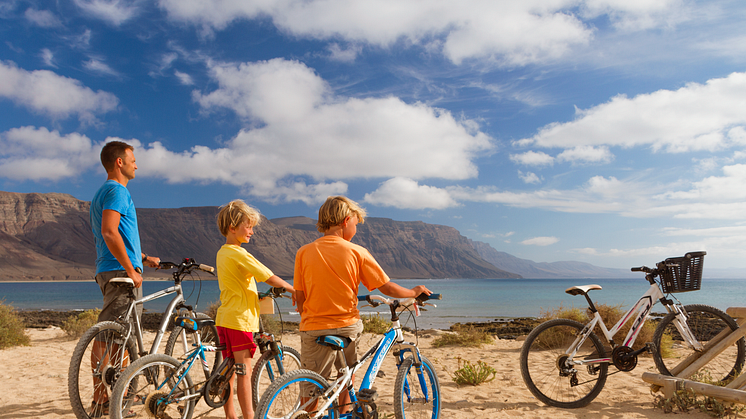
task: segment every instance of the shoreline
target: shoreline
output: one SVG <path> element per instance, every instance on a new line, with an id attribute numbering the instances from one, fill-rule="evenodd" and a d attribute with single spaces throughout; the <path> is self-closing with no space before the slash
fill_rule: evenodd
<path id="1" fill-rule="evenodd" d="M 496 319 L 491 321 L 454 323 L 448 328 L 421 328 L 420 331 L 431 329 L 447 331 L 454 331 L 465 328 L 470 328 L 485 332 L 495 336 L 500 339 L 515 339 L 519 336 L 528 334 L 539 322 L 536 318 L 526 317 L 518 317 L 516 318 Z M 52 326 L 59 327 L 71 316 L 76 316 L 86 310 L 83 309 L 63 310 L 45 309 L 41 310 L 29 309 L 31 310 L 17 309 L 13 311 L 23 320 L 25 328 L 44 329 Z M 145 330 L 154 331 L 159 328 L 163 312 L 146 312 L 142 314 L 141 324 Z M 298 322 L 282 321 L 290 326 L 299 324 Z"/>

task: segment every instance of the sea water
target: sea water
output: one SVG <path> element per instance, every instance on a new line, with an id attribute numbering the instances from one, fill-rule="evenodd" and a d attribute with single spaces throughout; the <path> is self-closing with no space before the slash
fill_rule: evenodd
<path id="1" fill-rule="evenodd" d="M 459 279 L 395 280 L 399 284 L 408 288 L 421 284 L 442 295 L 442 300 L 432 302 L 438 307 L 430 307 L 416 319 L 418 327 L 435 328 L 447 328 L 455 322 L 482 322 L 508 318 L 540 316 L 543 311 L 548 311 L 558 307 L 588 307 L 584 297 L 567 295 L 564 290 L 574 285 L 598 284 L 604 289 L 590 292 L 593 302 L 631 307 L 650 287 L 641 274 L 641 278 L 613 279 Z M 18 309 L 48 310 L 66 310 L 100 308 L 102 303 L 101 293 L 96 283 L 92 280 L 71 282 L 0 282 L 0 300 Z M 672 294 L 684 304 L 708 304 L 724 310 L 729 307 L 746 305 L 746 293 L 744 287 L 745 279 L 711 279 L 703 278 L 701 291 Z M 194 281 L 186 280 L 182 285 L 188 303 L 196 306 L 198 311 L 205 311 L 210 304 L 219 300 L 218 283 L 214 280 Z M 299 321 L 299 315 L 294 310 L 289 299 L 279 299 L 278 303 L 284 320 Z M 145 296 L 174 284 L 169 281 L 146 281 L 143 285 Z M 164 311 L 172 295 L 145 304 L 145 310 L 156 312 Z M 373 308 L 360 308 L 364 312 L 387 313 L 384 306 Z M 267 284 L 259 284 L 260 292 L 268 288 Z M 663 312 L 663 308 L 658 305 L 652 309 Z M 359 294 L 368 294 L 362 285 Z"/>

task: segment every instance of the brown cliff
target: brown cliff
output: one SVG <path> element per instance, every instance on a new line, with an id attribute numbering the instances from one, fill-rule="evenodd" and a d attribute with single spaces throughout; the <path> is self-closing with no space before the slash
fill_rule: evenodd
<path id="1" fill-rule="evenodd" d="M 88 217 L 89 203 L 64 194 L 27 194 L 0 192 L 0 257 L 3 267 L 0 280 L 77 280 L 92 279 L 95 250 Z M 519 276 L 498 269 L 481 258 L 468 239 L 462 236 L 454 228 L 417 222 L 401 222 L 380 218 L 369 218 L 359 227 L 355 242 L 368 248 L 392 278 L 506 278 Z M 143 251 L 177 263 L 184 256 L 195 258 L 198 262 L 214 265 L 216 252 L 224 241 L 215 224 L 218 207 L 197 207 L 172 209 L 137 209 Z M 265 219 L 255 230 L 255 235 L 245 248 L 279 275 L 289 279 L 292 275 L 295 251 L 301 246 L 312 241 L 320 235 L 313 226 L 313 221 L 302 216 L 269 221 Z"/>

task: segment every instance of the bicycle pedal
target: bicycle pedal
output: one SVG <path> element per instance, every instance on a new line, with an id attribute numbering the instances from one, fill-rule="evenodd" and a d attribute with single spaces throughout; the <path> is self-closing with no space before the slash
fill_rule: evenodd
<path id="1" fill-rule="evenodd" d="M 358 392 L 357 396 L 359 401 L 363 402 L 364 403 L 372 403 L 376 400 L 378 395 L 376 390 L 369 388 L 365 389 L 363 389 Z"/>
<path id="2" fill-rule="evenodd" d="M 646 348 L 647 353 L 652 354 L 650 355 L 655 354 L 656 350 L 656 347 L 654 343 L 652 342 L 647 342 L 645 346 Z"/>
<path id="3" fill-rule="evenodd" d="M 385 371 L 379 370 L 376 375 L 378 379 L 379 378 L 383 378 L 387 375 L 383 372 Z"/>

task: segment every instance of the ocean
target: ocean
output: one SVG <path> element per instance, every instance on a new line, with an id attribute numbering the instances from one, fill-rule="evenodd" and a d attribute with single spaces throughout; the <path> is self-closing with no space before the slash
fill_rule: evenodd
<path id="1" fill-rule="evenodd" d="M 519 317 L 537 317 L 544 311 L 560 307 L 586 307 L 587 303 L 582 296 L 570 296 L 563 291 L 572 285 L 599 284 L 604 289 L 590 292 L 593 302 L 630 307 L 649 288 L 642 275 L 638 278 L 612 279 L 461 279 L 395 280 L 398 284 L 409 288 L 423 283 L 433 292 L 442 294 L 443 299 L 435 302 L 436 308 L 429 307 L 417 320 L 418 327 L 446 329 L 455 322 L 480 322 Z M 0 300 L 18 309 L 48 310 L 64 310 L 100 308 L 102 301 L 98 285 L 92 280 L 71 282 L 0 282 Z M 684 304 L 708 304 L 724 310 L 733 306 L 746 306 L 746 290 L 743 279 L 703 279 L 700 291 L 673 294 Z M 187 280 L 182 285 L 188 302 L 203 312 L 211 303 L 219 300 L 218 284 L 216 280 L 196 281 Z M 283 320 L 297 321 L 300 317 L 293 309 L 288 299 L 281 299 L 279 302 Z M 173 283 L 168 281 L 145 281 L 143 290 L 146 295 L 167 287 Z M 170 298 L 162 298 L 145 304 L 145 310 L 158 312 L 164 310 Z M 661 313 L 664 309 L 659 305 L 652 309 Z M 259 284 L 260 291 L 268 289 L 265 284 Z M 361 308 L 362 312 L 371 312 L 371 308 Z M 362 285 L 360 294 L 368 293 Z"/>

